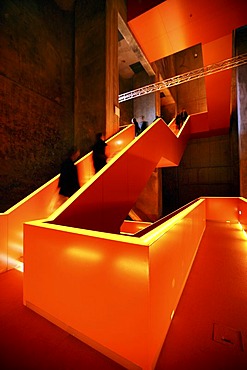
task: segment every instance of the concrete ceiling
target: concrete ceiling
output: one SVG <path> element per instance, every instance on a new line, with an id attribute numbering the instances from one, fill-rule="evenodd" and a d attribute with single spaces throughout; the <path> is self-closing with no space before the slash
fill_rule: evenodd
<path id="1" fill-rule="evenodd" d="M 227 35 L 231 34 L 234 30 L 247 24 L 247 0 L 237 0 L 233 3 L 232 0 L 218 0 L 211 2 L 203 2 L 196 0 L 183 0 L 169 1 L 167 0 L 147 11 L 146 10 L 148 3 L 154 3 L 154 1 L 136 2 L 128 1 L 128 12 L 134 13 L 132 7 L 143 7 L 144 13 L 129 21 L 128 26 L 134 39 L 147 63 L 151 63 L 160 59 L 189 48 L 199 44 L 205 45 L 219 39 L 223 38 Z M 119 41 L 118 54 L 119 74 L 124 78 L 131 78 L 134 73 L 128 65 L 140 62 L 140 55 L 136 54 L 126 40 Z M 216 52 L 211 61 L 212 63 L 220 61 Z"/>
<path id="2" fill-rule="evenodd" d="M 139 72 L 145 70 L 148 75 L 151 76 L 155 75 L 155 74 L 151 66 L 143 52 L 133 36 L 127 24 L 125 23 L 120 14 L 118 14 L 118 57 L 119 75 L 123 78 L 127 79 L 133 77 L 134 74 Z"/>
<path id="3" fill-rule="evenodd" d="M 236 29 L 247 25 L 247 0 L 218 0 L 210 1 L 188 0 L 168 0 L 161 2 L 157 0 L 141 0 L 135 1 L 131 0 L 127 2 L 128 15 L 132 14 L 132 20 L 129 16 L 127 26 L 119 16 L 118 30 L 124 37 L 119 37 L 118 52 L 119 74 L 125 78 L 131 78 L 134 73 L 133 67 L 143 67 L 149 75 L 153 74 L 151 63 L 195 46 L 200 45 L 202 52 L 204 67 L 232 57 L 233 53 L 232 40 L 232 34 Z M 202 121 L 201 114 L 198 122 L 194 122 L 197 132 L 199 128 L 203 132 L 227 132 L 229 128 L 229 111 L 231 95 L 231 71 L 228 70 L 205 78 L 207 110 Z M 56 0 L 57 4 L 64 10 L 73 10 L 75 0 Z"/>
<path id="4" fill-rule="evenodd" d="M 149 0 L 142 3 L 142 1 L 137 2 L 133 1 L 128 1 L 128 13 L 140 15 L 129 21 L 128 26 L 131 36 L 126 37 L 126 29 L 120 28 L 120 32 L 124 35 L 124 39 L 120 37 L 118 44 L 118 57 L 119 73 L 122 78 L 132 78 L 135 72 L 130 66 L 136 67 L 138 71 L 140 63 L 150 76 L 153 72 L 150 63 L 198 44 L 206 44 L 230 34 L 233 30 L 247 24 L 247 0 L 217 0 L 210 2 L 203 2 L 196 0 L 167 0 L 147 11 L 148 3 L 152 4 L 157 2 Z M 76 0 L 55 0 L 59 7 L 64 10 L 72 11 Z"/>
<path id="5" fill-rule="evenodd" d="M 140 14 L 127 22 L 131 31 L 141 48 L 149 63 L 156 62 L 174 54 L 199 45 L 202 50 L 202 61 L 204 66 L 208 66 L 233 57 L 235 49 L 233 47 L 233 38 L 234 30 L 247 25 L 247 0 L 221 0 L 209 1 L 187 0 L 167 0 L 145 12 L 140 11 L 136 12 L 129 11 L 131 7 L 142 7 L 142 1 L 138 2 L 128 1 L 128 12 L 138 14 Z M 222 134 L 228 132 L 230 124 L 232 70 L 227 70 L 204 78 L 205 86 L 207 110 L 203 113 L 200 109 L 195 112 L 202 113 L 194 116 L 194 125 L 191 126 L 192 131 L 198 134 L 199 130 L 204 135 Z M 186 106 L 192 104 L 191 99 Z"/>
<path id="6" fill-rule="evenodd" d="M 118 41 L 118 58 L 119 74 L 122 78 L 127 79 L 132 78 L 135 72 L 133 70 L 130 66 L 130 65 L 134 65 L 135 66 L 139 61 L 138 57 L 132 49 L 124 38 L 122 38 L 122 39 Z"/>

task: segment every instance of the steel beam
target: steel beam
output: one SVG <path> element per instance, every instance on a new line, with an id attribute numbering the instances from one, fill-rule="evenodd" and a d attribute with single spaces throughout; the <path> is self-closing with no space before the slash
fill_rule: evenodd
<path id="1" fill-rule="evenodd" d="M 247 53 L 246 53 L 239 56 L 233 57 L 216 63 L 188 72 L 157 82 L 145 86 L 119 95 L 119 103 L 142 96 L 148 94 L 159 91 L 163 89 L 178 85 L 193 80 L 200 78 L 229 69 L 237 67 L 247 63 Z"/>

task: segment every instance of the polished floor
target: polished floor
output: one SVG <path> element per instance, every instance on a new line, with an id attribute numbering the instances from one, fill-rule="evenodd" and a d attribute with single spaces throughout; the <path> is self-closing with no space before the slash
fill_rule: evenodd
<path id="1" fill-rule="evenodd" d="M 188 370 L 192 369 L 209 370 L 223 370 L 247 369 L 247 239 L 238 224 L 215 222 L 207 222 L 207 227 L 203 237 L 189 277 L 158 360 L 155 370 Z M 118 370 L 122 367 L 23 306 L 22 301 L 22 272 L 12 270 L 0 275 L 0 369 L 5 370 L 23 369 L 28 370 Z"/>
<path id="2" fill-rule="evenodd" d="M 234 224 L 215 222 L 207 222 L 207 227 L 202 240 L 194 263 L 167 337 L 160 355 L 156 370 L 194 369 L 209 370 L 247 369 L 247 240 L 245 234 L 241 231 L 238 224 Z"/>

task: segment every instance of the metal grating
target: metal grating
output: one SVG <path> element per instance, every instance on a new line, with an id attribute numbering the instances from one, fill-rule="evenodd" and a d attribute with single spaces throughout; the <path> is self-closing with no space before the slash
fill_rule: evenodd
<path id="1" fill-rule="evenodd" d="M 158 82 L 133 90 L 129 92 L 123 93 L 119 95 L 119 103 L 142 96 L 144 95 L 162 90 L 162 89 L 177 85 L 210 75 L 216 73 L 226 70 L 234 68 L 247 63 L 247 52 L 245 54 L 221 61 L 189 72 Z"/>

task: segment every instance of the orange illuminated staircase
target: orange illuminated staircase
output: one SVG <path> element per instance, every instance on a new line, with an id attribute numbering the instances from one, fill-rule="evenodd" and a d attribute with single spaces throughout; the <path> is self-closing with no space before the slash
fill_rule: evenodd
<path id="1" fill-rule="evenodd" d="M 247 301 L 246 278 L 246 235 L 241 229 L 239 224 L 214 221 L 207 221 L 206 228 L 190 273 L 158 359 L 155 370 L 165 370 L 197 369 L 206 370 L 232 369 L 245 370 L 247 366 L 247 354 L 246 350 L 247 340 L 247 322 L 246 309 Z M 13 269 L 0 275 L 0 294 L 1 360 L 1 365 L 4 370 L 23 369 L 36 369 L 38 363 L 40 369 L 50 370 L 55 369 L 120 370 L 122 366 L 112 361 L 69 334 L 33 312 L 22 304 L 23 286 L 23 274 Z"/>
<path id="2" fill-rule="evenodd" d="M 129 226 L 125 227 L 125 219 L 151 174 L 157 166 L 171 166 L 178 165 L 189 137 L 189 126 L 185 123 L 177 135 L 159 118 L 141 134 L 116 154 L 103 169 L 84 184 L 79 191 L 45 220 L 26 222 L 24 226 L 24 304 L 83 341 L 114 360 L 129 369 L 152 369 L 157 361 L 159 353 L 181 295 L 205 228 L 206 210 L 207 203 L 203 198 L 189 205 L 177 214 L 150 229 L 147 224 L 135 223 L 136 229 L 131 232 Z M 144 228 L 148 231 L 143 235 L 138 235 L 135 231 Z"/>
<path id="3" fill-rule="evenodd" d="M 112 233 L 119 233 L 122 224 L 135 203 L 139 195 L 145 186 L 150 176 L 156 167 L 177 166 L 180 161 L 189 137 L 189 125 L 184 125 L 178 136 L 172 130 L 162 119 L 158 119 L 152 124 L 139 136 L 132 141 L 110 160 L 104 168 L 89 181 L 85 183 L 79 191 L 71 198 L 70 202 L 53 214 L 51 223 L 79 228 Z"/>
<path id="4" fill-rule="evenodd" d="M 23 255 L 23 223 L 27 221 L 47 218 L 49 216 L 59 207 L 58 196 L 58 186 L 59 174 L 49 181 L 18 203 L 3 213 L 0 213 L 0 257 L 0 272 L 13 268 L 19 267 L 22 268 L 22 263 L 19 262 Z M 124 148 L 128 144 L 134 139 L 134 129 L 131 125 L 120 130 L 121 131 L 107 141 L 108 145 L 108 152 L 109 158 L 111 158 Z M 94 176 L 94 170 L 92 162 L 92 151 L 76 162 L 81 187 Z"/>
<path id="5" fill-rule="evenodd" d="M 111 210 L 111 221 L 113 218 L 113 225 L 109 228 L 119 231 L 122 222 L 144 186 L 150 172 L 157 166 L 174 165 L 178 164 L 185 146 L 188 135 L 186 133 L 189 129 L 188 124 L 184 126 L 180 133 L 176 132 L 175 126 L 173 120 L 168 126 L 161 120 L 154 123 L 144 134 L 135 139 L 133 124 L 123 128 L 115 135 L 107 140 L 108 148 L 109 163 L 100 174 L 94 175 L 94 169 L 92 163 L 92 151 L 76 162 L 81 186 L 80 194 L 84 192 L 88 195 L 89 192 L 96 192 L 96 198 L 101 202 L 99 199 L 100 193 L 97 194 L 97 188 L 104 182 L 109 181 L 108 190 L 111 185 L 113 188 L 110 195 L 110 205 L 114 200 L 114 194 L 123 190 L 127 190 L 127 195 L 121 196 L 121 210 L 119 205 Z M 44 219 L 50 216 L 58 207 L 58 182 L 59 174 L 18 203 L 5 212 L 0 214 L 0 226 L 1 230 L 0 237 L 0 272 L 18 266 L 22 269 L 23 243 L 23 223 L 32 220 Z M 97 225 L 102 230 L 106 230 L 105 220 L 97 224 L 98 208 L 94 209 L 90 208 L 91 203 L 87 206 L 88 212 L 87 216 L 84 221 L 88 222 L 90 228 L 97 229 Z M 121 184 L 119 184 L 121 176 L 118 176 L 117 171 L 123 174 L 121 156 L 123 150 L 124 158 L 139 166 L 128 171 Z M 163 147 L 163 154 L 168 158 L 162 157 L 157 165 L 158 152 L 153 159 L 153 151 L 150 146 L 156 144 L 158 140 Z M 71 212 L 70 201 L 61 209 L 65 210 L 68 206 L 68 211 L 59 215 L 59 221 Z M 135 180 L 136 175 L 135 171 L 142 171 L 141 178 L 141 182 Z M 118 177 L 117 183 L 108 178 L 111 173 Z M 129 189 L 124 189 L 123 188 L 126 183 L 127 178 L 129 178 Z M 147 148 L 146 156 L 142 161 L 143 148 Z M 155 132 L 165 136 L 154 139 Z M 114 218 L 116 208 L 120 213 L 117 219 Z M 133 147 L 126 153 L 125 149 L 127 145 Z M 80 201 L 86 202 L 86 198 L 83 194 L 83 200 L 80 195 Z M 129 198 L 124 206 L 123 202 L 124 198 Z M 148 168 L 144 170 L 144 164 L 147 164 Z M 101 175 L 104 175 L 104 180 L 100 179 Z M 90 223 L 86 220 L 90 218 Z M 107 217 L 110 216 L 108 211 Z M 170 143 L 168 147 L 167 142 Z"/>
<path id="6" fill-rule="evenodd" d="M 163 120 L 159 119 L 152 124 L 137 138 L 133 138 L 134 128 L 130 125 L 109 141 L 109 162 L 100 172 L 93 176 L 91 153 L 77 163 L 82 188 L 61 206 L 51 213 L 53 205 L 46 193 L 56 195 L 58 176 L 16 208 L 5 214 L 6 231 L 17 231 L 12 226 L 24 224 L 24 304 L 49 320 L 127 368 L 149 370 L 154 368 L 191 268 L 209 216 L 218 217 L 213 200 L 198 199 L 172 215 L 152 225 L 148 223 L 125 222 L 126 217 L 154 169 L 161 166 L 178 166 L 189 137 L 189 122 L 185 123 L 178 133 L 173 130 L 174 121 L 168 127 Z M 238 216 L 235 210 L 239 205 L 239 200 L 226 201 L 226 209 L 231 221 L 237 222 Z M 35 216 L 36 206 L 44 205 L 43 215 Z M 21 238 L 21 232 L 6 235 L 5 239 Z M 17 256 L 20 250 L 12 248 L 13 255 Z M 241 207 L 245 208 L 245 203 L 241 199 Z M 244 209 L 242 218 L 246 218 Z M 33 213 L 29 211 L 33 207 Z"/>
<path id="7" fill-rule="evenodd" d="M 49 222 L 49 220 L 28 222 L 24 226 L 24 259 L 25 263 L 24 278 L 24 304 L 53 323 L 128 369 L 137 369 L 150 370 L 155 368 L 164 342 L 176 310 L 208 222 L 229 225 L 229 232 L 234 240 L 238 239 L 244 257 L 246 248 L 247 202 L 243 198 L 201 198 L 184 207 L 170 216 L 151 225 L 146 225 L 134 234 L 120 235 L 65 226 Z M 214 328 L 213 338 L 217 343 L 225 344 L 223 338 L 242 348 L 244 341 L 237 326 L 245 324 L 238 320 L 232 329 L 217 322 L 204 325 L 205 330 Z M 236 363 L 243 363 L 246 359 L 237 348 Z M 168 350 L 169 360 L 171 364 L 176 356 Z M 229 251 L 223 248 L 224 241 L 221 248 L 222 256 Z M 203 343 L 212 343 L 211 331 L 210 338 Z M 230 322 L 229 313 L 223 316 Z M 236 304 L 231 312 L 236 315 Z M 241 269 L 243 275 L 243 264 L 239 261 Z M 234 294 L 234 284 L 230 294 Z M 210 321 L 213 314 L 209 312 Z M 242 301 L 239 296 L 236 302 Z M 216 238 L 221 238 L 221 232 Z M 242 300 L 246 302 L 245 295 Z"/>

